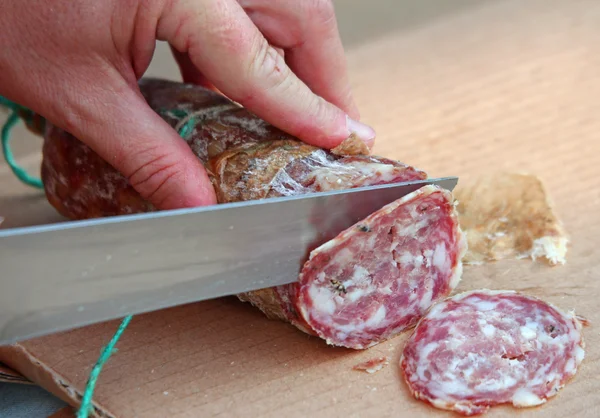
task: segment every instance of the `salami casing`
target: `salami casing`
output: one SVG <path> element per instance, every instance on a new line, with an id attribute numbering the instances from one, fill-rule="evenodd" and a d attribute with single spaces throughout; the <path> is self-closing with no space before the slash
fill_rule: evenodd
<path id="1" fill-rule="evenodd" d="M 457 208 L 461 226 L 468 239 L 468 251 L 463 259 L 464 264 L 473 265 L 513 258 L 523 259 L 544 260 L 551 265 L 565 264 L 569 239 L 563 224 L 557 215 L 544 184 L 538 177 L 528 174 L 505 172 L 494 172 L 465 181 L 461 181 L 461 185 L 454 190 L 454 196 L 458 202 Z"/>
<path id="2" fill-rule="evenodd" d="M 477 415 L 486 412 L 491 406 L 508 403 L 518 407 L 528 407 L 540 405 L 556 394 L 575 374 L 584 357 L 584 343 L 581 331 L 582 325 L 574 313 L 566 313 L 541 300 L 511 291 L 476 290 L 459 294 L 435 305 L 419 322 L 405 346 L 400 365 L 413 396 L 441 409 L 453 410 L 464 415 Z"/>
<path id="3" fill-rule="evenodd" d="M 331 344 L 359 349 L 369 347 L 414 325 L 418 319 L 434 302 L 447 296 L 459 281 L 466 242 L 459 227 L 453 198 L 450 192 L 431 186 L 427 186 L 383 208 L 328 242 L 321 243 L 310 255 L 297 283 L 238 295 L 241 300 L 251 302 L 269 317 L 288 321 L 307 333 L 319 336 Z M 150 106 L 179 132 L 208 171 L 220 203 L 250 200 L 427 178 L 427 173 L 399 162 L 363 154 L 347 155 L 356 149 L 351 140 L 331 152 L 305 144 L 277 129 L 221 95 L 201 87 L 154 79 L 142 79 L 139 86 Z M 47 123 L 43 151 L 42 176 L 48 201 L 63 215 L 72 220 L 153 211 L 154 207 L 137 193 L 122 176 L 88 147 L 66 132 Z"/>

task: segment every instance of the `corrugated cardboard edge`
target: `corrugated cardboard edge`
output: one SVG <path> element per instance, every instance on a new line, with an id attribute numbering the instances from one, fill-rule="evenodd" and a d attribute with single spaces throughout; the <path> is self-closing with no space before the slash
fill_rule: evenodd
<path id="1" fill-rule="evenodd" d="M 30 381 L 26 378 L 17 372 L 5 365 L 0 362 L 0 382 L 14 383 L 25 384 L 29 384 L 31 385 L 35 383 Z"/>
<path id="2" fill-rule="evenodd" d="M 15 344 L 16 345 L 0 347 L 0 361 L 9 368 L 17 372 L 34 383 L 42 387 L 46 390 L 73 407 L 78 407 L 82 398 L 82 393 L 58 372 L 45 364 L 21 345 Z M 106 418 L 116 418 L 116 415 L 108 411 L 97 404 L 93 402 L 93 410 L 90 414 L 91 417 Z M 60 415 L 58 416 L 65 417 L 70 415 Z"/>

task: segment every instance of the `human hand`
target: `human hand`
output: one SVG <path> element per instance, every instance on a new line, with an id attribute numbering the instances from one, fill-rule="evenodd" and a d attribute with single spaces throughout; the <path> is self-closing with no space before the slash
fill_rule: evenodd
<path id="1" fill-rule="evenodd" d="M 140 94 L 137 83 L 149 66 L 157 40 L 169 42 L 185 81 L 212 86 L 270 123 L 308 143 L 325 148 L 334 148 L 354 132 L 370 146 L 374 138 L 372 129 L 357 122 L 359 115 L 351 95 L 344 56 L 332 4 L 326 0 L 122 0 L 22 1 L 0 0 L 0 94 L 29 108 L 80 139 L 123 174 L 140 194 L 161 210 L 216 203 L 214 190 L 202 165 L 178 134 L 151 109 Z"/>

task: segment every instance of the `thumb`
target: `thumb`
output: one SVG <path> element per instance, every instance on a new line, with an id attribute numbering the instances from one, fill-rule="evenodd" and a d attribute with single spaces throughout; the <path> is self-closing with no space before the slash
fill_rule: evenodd
<path id="1" fill-rule="evenodd" d="M 87 98 L 72 101 L 67 108 L 71 116 L 63 128 L 85 143 L 128 179 L 133 188 L 143 197 L 160 210 L 216 204 L 216 195 L 204 167 L 185 142 L 160 116 L 151 109 L 139 91 L 137 85 L 133 86 L 122 80 L 123 85 L 115 89 L 103 87 L 100 91 L 89 91 L 93 87 L 88 85 Z M 93 86 L 105 86 L 109 83 L 97 83 Z"/>

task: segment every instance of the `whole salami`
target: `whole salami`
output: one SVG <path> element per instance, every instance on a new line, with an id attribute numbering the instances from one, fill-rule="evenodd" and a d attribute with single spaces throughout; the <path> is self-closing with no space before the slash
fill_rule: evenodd
<path id="1" fill-rule="evenodd" d="M 458 283 L 462 270 L 461 259 L 466 250 L 466 242 L 459 227 L 454 201 L 450 192 L 434 186 L 427 186 L 383 208 L 314 250 L 304 266 L 297 283 L 241 294 L 239 298 L 258 307 L 269 317 L 288 321 L 307 333 L 321 337 L 331 344 L 359 349 L 369 347 L 412 326 L 434 302 L 447 296 Z M 399 162 L 362 154 L 349 155 L 360 148 L 350 139 L 336 149 L 328 151 L 303 143 L 279 130 L 222 96 L 202 87 L 155 79 L 142 79 L 139 85 L 149 105 L 182 136 L 207 170 L 220 203 L 251 200 L 428 178 L 426 173 Z M 139 196 L 126 179 L 90 149 L 67 132 L 46 123 L 42 168 L 42 177 L 48 201 L 63 215 L 72 219 L 80 219 L 154 211 L 154 207 Z"/>
<path id="2" fill-rule="evenodd" d="M 557 393 L 575 374 L 584 357 L 584 343 L 581 331 L 582 325 L 576 314 L 564 312 L 541 300 L 511 291 L 478 290 L 463 293 L 436 304 L 420 321 L 405 346 L 400 365 L 411 392 L 417 399 L 421 399 L 440 409 L 452 410 L 464 415 L 477 415 L 486 412 L 491 406 L 508 403 L 516 407 L 530 407 L 542 404 Z"/>

